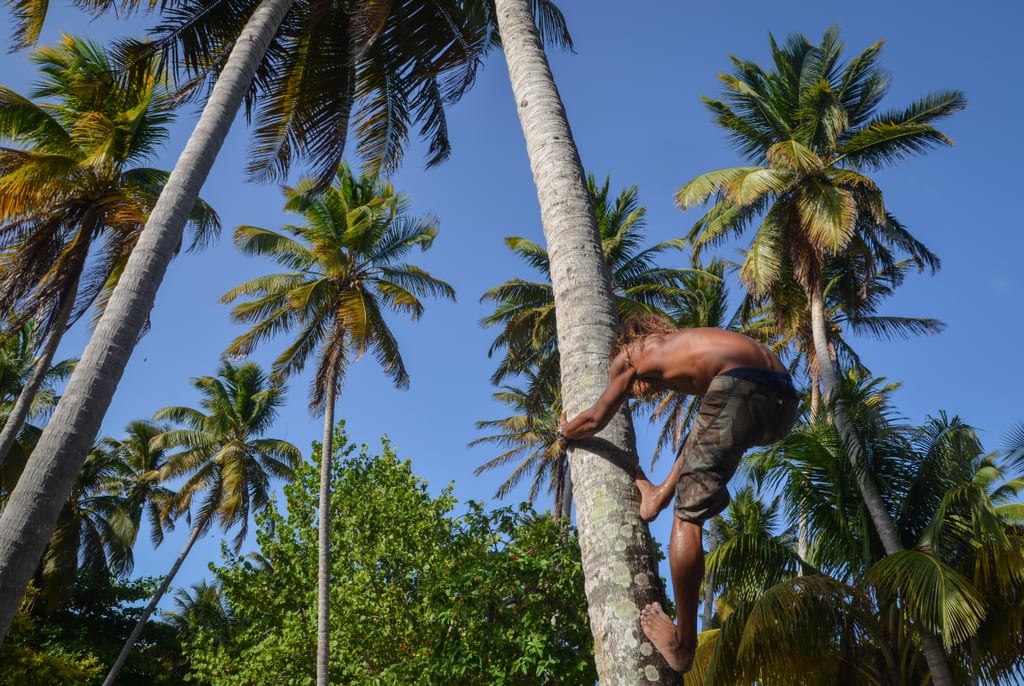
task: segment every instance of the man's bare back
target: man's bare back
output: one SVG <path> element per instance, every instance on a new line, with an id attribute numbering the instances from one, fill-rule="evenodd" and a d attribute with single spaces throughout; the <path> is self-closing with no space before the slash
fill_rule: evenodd
<path id="1" fill-rule="evenodd" d="M 783 372 L 785 368 L 775 355 L 761 344 L 742 334 L 715 328 L 693 328 L 670 333 L 649 335 L 628 349 L 629 361 L 638 376 L 653 385 L 691 395 L 704 395 L 713 377 L 735 368 L 749 368 Z"/>
<path id="2" fill-rule="evenodd" d="M 705 395 L 713 377 L 737 368 L 747 368 L 784 372 L 785 368 L 774 354 L 765 346 L 742 334 L 715 328 L 693 328 L 646 335 L 623 347 L 610 361 L 610 378 L 608 386 L 592 406 L 570 421 L 561 422 L 562 438 L 569 440 L 587 438 L 599 432 L 640 383 L 664 390 L 672 390 L 686 394 Z"/>

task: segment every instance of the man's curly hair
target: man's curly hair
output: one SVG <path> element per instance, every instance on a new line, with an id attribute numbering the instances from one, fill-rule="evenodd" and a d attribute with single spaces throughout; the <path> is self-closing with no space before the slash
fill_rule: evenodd
<path id="1" fill-rule="evenodd" d="M 612 358 L 625 350 L 626 359 L 630 366 L 633 365 L 630 355 L 630 349 L 632 345 L 641 341 L 646 337 L 653 334 L 667 334 L 677 332 L 678 328 L 662 317 L 654 315 L 638 315 L 623 321 L 618 328 L 611 352 Z M 636 398 L 653 397 L 661 394 L 665 391 L 656 387 L 637 376 L 634 380 L 631 390 L 631 395 Z"/>

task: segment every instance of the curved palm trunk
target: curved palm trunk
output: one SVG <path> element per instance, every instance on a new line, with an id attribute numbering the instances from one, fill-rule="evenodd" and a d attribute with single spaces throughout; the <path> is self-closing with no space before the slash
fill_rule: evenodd
<path id="1" fill-rule="evenodd" d="M 537 190 L 550 261 L 562 371 L 563 400 L 571 416 L 596 400 L 607 381 L 609 351 L 617 320 L 595 219 L 583 170 L 563 107 L 534 24 L 529 0 L 496 0 L 497 18 L 515 99 Z M 639 517 L 638 496 L 631 476 L 638 462 L 628 413 L 624 409 L 599 436 L 569 450 L 575 493 L 576 516 L 599 681 L 606 686 L 676 683 L 678 679 L 647 642 L 639 625 L 639 609 L 646 604 L 664 599 L 652 557 L 649 531 Z"/>
<path id="2" fill-rule="evenodd" d="M 156 292 L 183 233 L 184 226 L 256 70 L 293 0 L 262 0 L 239 37 L 194 130 L 171 175 L 129 259 L 123 275 L 53 415 L 0 518 L 0 645 L 6 636 L 29 579 L 40 558 L 58 516 L 106 412 L 131 353 L 155 301 Z"/>
<path id="3" fill-rule="evenodd" d="M 330 628 L 329 624 L 330 598 L 330 500 L 331 470 L 333 455 L 333 429 L 335 412 L 336 390 L 334 381 L 337 377 L 337 369 L 335 375 L 329 383 L 326 396 L 320 472 L 318 536 L 318 594 L 317 617 L 317 686 L 329 686 L 329 640 Z"/>
<path id="4" fill-rule="evenodd" d="M 32 403 L 48 372 L 57 349 L 62 339 L 73 309 L 78 287 L 76 279 L 61 305 L 56 317 L 51 324 L 51 332 L 41 350 L 29 379 L 21 391 L 0 435 L 0 465 L 2 465 L 28 417 Z"/>
<path id="5" fill-rule="evenodd" d="M 104 681 L 102 686 L 112 686 L 124 665 L 131 650 L 139 638 L 145 625 L 161 599 L 169 588 L 170 584 L 205 527 L 206 523 L 206 519 L 195 525 L 186 544 L 141 615 L 115 662 Z"/>
<path id="6" fill-rule="evenodd" d="M 839 400 L 831 402 L 838 387 L 836 371 L 830 356 L 825 324 L 823 292 L 819 286 L 810 288 L 808 293 L 814 346 L 824 391 L 823 396 L 824 404 L 831 408 L 834 422 L 854 470 L 861 495 L 887 556 L 904 550 L 892 520 L 879 491 L 865 464 L 864 449 L 849 418 L 845 405 Z M 921 629 L 922 648 L 935 686 L 951 686 L 955 683 L 941 643 L 938 638 Z"/>

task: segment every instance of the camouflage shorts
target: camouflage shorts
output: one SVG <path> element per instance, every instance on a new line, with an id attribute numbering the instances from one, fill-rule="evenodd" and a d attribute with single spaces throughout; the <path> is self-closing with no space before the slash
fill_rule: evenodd
<path id="1" fill-rule="evenodd" d="M 702 401 L 698 416 L 680 452 L 680 475 L 676 488 L 676 517 L 699 524 L 726 509 L 730 499 L 726 485 L 736 471 L 743 453 L 752 446 L 773 444 L 789 434 L 796 417 L 799 402 L 794 393 L 783 393 L 765 385 L 726 375 L 714 377 Z"/>

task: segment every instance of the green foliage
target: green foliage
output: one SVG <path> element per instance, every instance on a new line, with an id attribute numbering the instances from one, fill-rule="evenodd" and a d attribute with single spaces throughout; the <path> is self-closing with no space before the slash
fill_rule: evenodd
<path id="1" fill-rule="evenodd" d="M 135 603 L 152 595 L 155 584 L 152 579 L 140 579 L 127 583 L 98 582 L 83 574 L 75 585 L 69 602 L 58 611 L 43 615 L 33 615 L 23 612 L 16 615 L 11 632 L 0 651 L 0 685 L 36 684 L 40 686 L 100 686 L 108 665 L 113 662 L 140 613 Z M 185 668 L 179 641 L 174 631 L 166 624 L 150 622 L 143 633 L 136 651 L 132 654 L 118 678 L 118 686 L 171 686 L 183 683 Z M 38 592 L 30 589 L 30 596 Z"/>
<path id="2" fill-rule="evenodd" d="M 1021 648 L 1024 609 L 1024 540 L 1021 529 L 995 506 L 1020 497 L 1012 486 L 1020 467 L 1012 454 L 984 454 L 975 431 L 959 419 L 942 413 L 918 427 L 905 425 L 887 398 L 893 386 L 851 376 L 842 396 L 870 458 L 866 465 L 879 485 L 906 550 L 885 556 L 856 489 L 854 475 L 835 427 L 824 417 L 799 424 L 790 436 L 769 450 L 753 454 L 748 462 L 758 483 L 779 489 L 791 522 L 805 515 L 811 542 L 806 560 L 800 560 L 792 546 L 793 534 L 774 523 L 782 513 L 776 506 L 757 505 L 749 488 L 739 492 L 719 527 L 722 545 L 708 557 L 708 570 L 720 595 L 720 632 L 704 634 L 697 659 L 706 684 L 749 682 L 788 684 L 835 683 L 841 673 L 849 684 L 925 683 L 927 673 L 920 635 L 921 627 L 941 639 L 958 684 L 976 675 L 985 683 L 1006 683 L 1024 670 Z"/>
<path id="3" fill-rule="evenodd" d="M 548 516 L 538 516 L 525 508 L 487 512 L 472 502 L 463 517 L 452 516 L 456 503 L 449 486 L 435 497 L 385 440 L 381 456 L 370 456 L 366 445 L 358 449 L 338 431 L 332 477 L 331 675 L 336 684 L 538 684 L 592 683 L 596 680 L 583 588 L 583 577 L 574 534 Z M 258 518 L 259 553 L 244 558 L 226 551 L 226 565 L 215 569 L 227 612 L 219 615 L 217 626 L 195 628 L 187 649 L 195 678 L 214 686 L 248 684 L 313 684 L 315 668 L 318 467 L 304 463 L 294 483 L 285 487 L 287 510 L 270 509 Z M 224 641 L 223 616 L 230 616 L 232 641 Z"/>
<path id="4" fill-rule="evenodd" d="M 15 618 L 6 641 L 0 650 L 0 684 L 37 684 L 41 686 L 57 686 L 63 684 L 83 684 L 102 674 L 102 666 L 94 655 L 88 654 L 74 654 L 58 645 L 37 643 L 34 639 L 41 632 L 37 621 L 27 615 L 19 614 Z"/>

